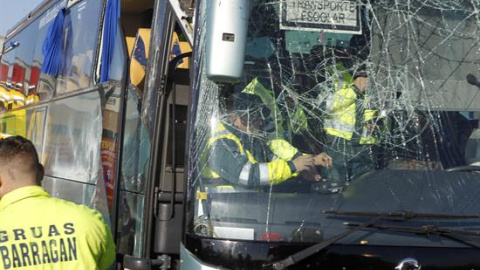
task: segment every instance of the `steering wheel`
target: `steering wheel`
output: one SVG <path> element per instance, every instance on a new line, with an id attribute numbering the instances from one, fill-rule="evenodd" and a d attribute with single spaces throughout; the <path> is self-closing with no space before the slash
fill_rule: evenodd
<path id="1" fill-rule="evenodd" d="M 449 168 L 444 171 L 447 171 L 451 172 L 460 171 L 480 171 L 480 166 L 475 166 L 472 165 L 468 166 L 458 166 Z"/>

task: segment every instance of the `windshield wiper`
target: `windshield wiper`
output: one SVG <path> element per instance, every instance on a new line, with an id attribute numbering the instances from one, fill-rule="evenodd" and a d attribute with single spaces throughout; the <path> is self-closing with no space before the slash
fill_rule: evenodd
<path id="1" fill-rule="evenodd" d="M 412 211 L 384 212 L 349 212 L 330 210 L 326 210 L 322 213 L 327 214 L 347 216 L 360 216 L 373 217 L 373 218 L 363 223 L 357 224 L 351 229 L 345 232 L 320 242 L 310 247 L 300 251 L 290 256 L 283 260 L 264 265 L 263 268 L 271 268 L 275 270 L 282 270 L 294 264 L 319 252 L 330 245 L 344 238 L 357 231 L 370 227 L 380 220 L 384 220 L 403 221 L 413 219 L 480 219 L 480 215 L 451 215 L 439 214 L 419 213 Z M 449 237 L 456 237 L 451 233 L 445 233 L 444 236 Z M 455 240 L 463 242 L 460 238 Z M 470 243 L 464 243 L 471 245 Z"/>
<path id="2" fill-rule="evenodd" d="M 404 220 L 417 219 L 480 219 L 480 215 L 451 215 L 443 214 L 421 213 L 410 211 L 384 212 L 353 212 L 343 211 L 329 210 L 325 210 L 321 213 L 327 214 L 343 216 L 364 216 L 368 217 L 370 216 L 374 217 L 380 215 L 384 217 L 383 219 L 404 221 Z"/>
<path id="3" fill-rule="evenodd" d="M 295 264 L 300 261 L 312 255 L 317 253 L 333 243 L 344 238 L 357 231 L 359 231 L 386 217 L 380 214 L 373 218 L 343 233 L 337 235 L 333 237 L 320 242 L 319 243 L 287 257 L 286 259 L 269 264 L 263 265 L 263 268 L 271 268 L 275 270 L 281 270 L 285 269 L 290 266 Z"/>
<path id="4" fill-rule="evenodd" d="M 370 224 L 361 228 L 366 229 L 370 228 L 380 230 L 385 230 L 392 231 L 413 233 L 417 234 L 434 235 L 439 235 L 475 248 L 480 248 L 480 246 L 476 244 L 469 242 L 474 240 L 479 241 L 480 239 L 473 239 L 480 237 L 480 232 L 467 231 L 463 230 L 456 230 L 437 226 L 433 225 L 415 226 L 406 226 L 384 225 L 380 225 Z M 356 229 L 364 224 L 352 223 L 343 223 L 347 226 L 352 226 Z M 462 238 L 464 237 L 468 237 L 468 240 Z"/>

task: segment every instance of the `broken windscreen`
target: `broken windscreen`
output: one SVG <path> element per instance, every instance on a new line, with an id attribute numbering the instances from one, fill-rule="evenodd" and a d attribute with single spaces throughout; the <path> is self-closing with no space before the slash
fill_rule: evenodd
<path id="1" fill-rule="evenodd" d="M 479 215 L 480 211 L 477 187 L 480 180 L 477 164 L 480 156 L 479 105 L 479 22 L 476 1 L 439 0 L 409 1 L 382 0 L 372 1 L 295 1 L 291 0 L 277 1 L 250 1 L 245 52 L 241 81 L 233 83 L 220 83 L 206 72 L 206 24 L 210 22 L 207 1 L 199 2 L 196 47 L 194 94 L 189 153 L 189 192 L 190 214 L 187 231 L 196 236 L 226 239 L 268 241 L 317 242 L 348 229 L 343 223 L 346 219 L 326 214 L 324 210 L 376 212 L 414 211 L 419 213 Z M 367 236 L 358 231 L 356 236 L 341 241 L 356 242 L 368 236 L 372 243 L 391 245 L 436 245 L 443 243 L 412 235 L 386 233 Z M 474 229 L 480 224 L 474 218 L 455 222 L 432 219 L 426 223 L 460 229 Z"/>

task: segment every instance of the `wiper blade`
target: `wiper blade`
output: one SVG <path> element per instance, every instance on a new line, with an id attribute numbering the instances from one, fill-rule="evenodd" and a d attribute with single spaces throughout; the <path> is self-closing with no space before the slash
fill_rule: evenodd
<path id="1" fill-rule="evenodd" d="M 382 215 L 377 215 L 377 216 L 343 233 L 337 235 L 331 238 L 325 240 L 321 242 L 303 250 L 292 255 L 283 260 L 264 265 L 263 268 L 270 268 L 276 270 L 281 270 L 285 269 L 290 266 L 295 264 L 300 261 L 317 253 L 333 243 L 344 238 L 357 231 L 359 231 L 371 225 L 386 217 Z"/>
<path id="2" fill-rule="evenodd" d="M 452 215 L 440 214 L 424 213 L 420 213 L 412 211 L 385 212 L 353 212 L 343 211 L 329 210 L 325 210 L 321 213 L 343 216 L 364 216 L 368 217 L 370 216 L 374 217 L 380 215 L 384 217 L 383 219 L 396 220 L 401 220 L 399 221 L 414 219 L 480 219 L 480 215 Z"/>
<path id="3" fill-rule="evenodd" d="M 348 212 L 329 210 L 324 210 L 323 213 L 327 214 L 349 216 L 372 216 L 373 218 L 363 223 L 357 224 L 351 229 L 345 232 L 328 239 L 296 253 L 283 260 L 264 265 L 263 268 L 266 269 L 270 268 L 276 270 L 283 270 L 292 265 L 319 252 L 330 245 L 344 238 L 357 231 L 359 231 L 369 227 L 372 228 L 377 221 L 382 220 L 397 220 L 402 221 L 412 219 L 480 219 L 480 215 L 453 215 L 437 214 L 419 213 L 411 211 L 385 212 Z M 460 241 L 464 241 L 456 238 L 453 233 L 444 233 L 444 237 L 451 237 L 455 238 L 454 240 Z M 465 242 L 465 244 L 476 247 L 475 245 Z"/>
<path id="4" fill-rule="evenodd" d="M 436 235 L 442 236 L 462 243 L 475 248 L 480 248 L 480 246 L 469 242 L 474 240 L 479 241 L 480 239 L 475 239 L 476 237 L 480 237 L 480 232 L 469 231 L 461 230 L 456 230 L 437 226 L 433 225 L 415 226 L 406 226 L 384 225 L 379 225 L 371 224 L 364 226 L 360 223 L 343 223 L 347 226 L 352 226 L 355 228 L 359 228 L 366 229 L 370 228 L 380 230 L 385 230 L 392 231 L 413 233 L 417 234 Z M 465 240 L 464 237 L 469 237 Z"/>
<path id="5" fill-rule="evenodd" d="M 468 236 L 480 237 L 480 232 L 474 231 L 456 230 L 438 226 L 434 225 L 412 226 L 407 226 L 385 225 L 380 225 L 371 224 L 363 227 L 364 228 L 373 228 L 381 230 L 390 230 L 410 232 L 414 233 L 427 234 L 447 234 L 449 233 L 461 235 Z M 350 223 L 346 222 L 344 225 L 349 226 L 358 227 L 364 224 L 358 223 Z"/>

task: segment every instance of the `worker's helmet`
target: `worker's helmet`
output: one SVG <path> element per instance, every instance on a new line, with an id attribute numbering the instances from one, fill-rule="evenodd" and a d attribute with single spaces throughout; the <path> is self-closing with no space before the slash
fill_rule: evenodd
<path id="1" fill-rule="evenodd" d="M 247 126 L 254 127 L 255 129 L 268 132 L 268 129 L 270 129 L 269 121 L 270 117 L 270 110 L 263 103 L 261 99 L 257 95 L 244 93 L 233 94 L 233 110 L 240 118 L 243 124 Z"/>

